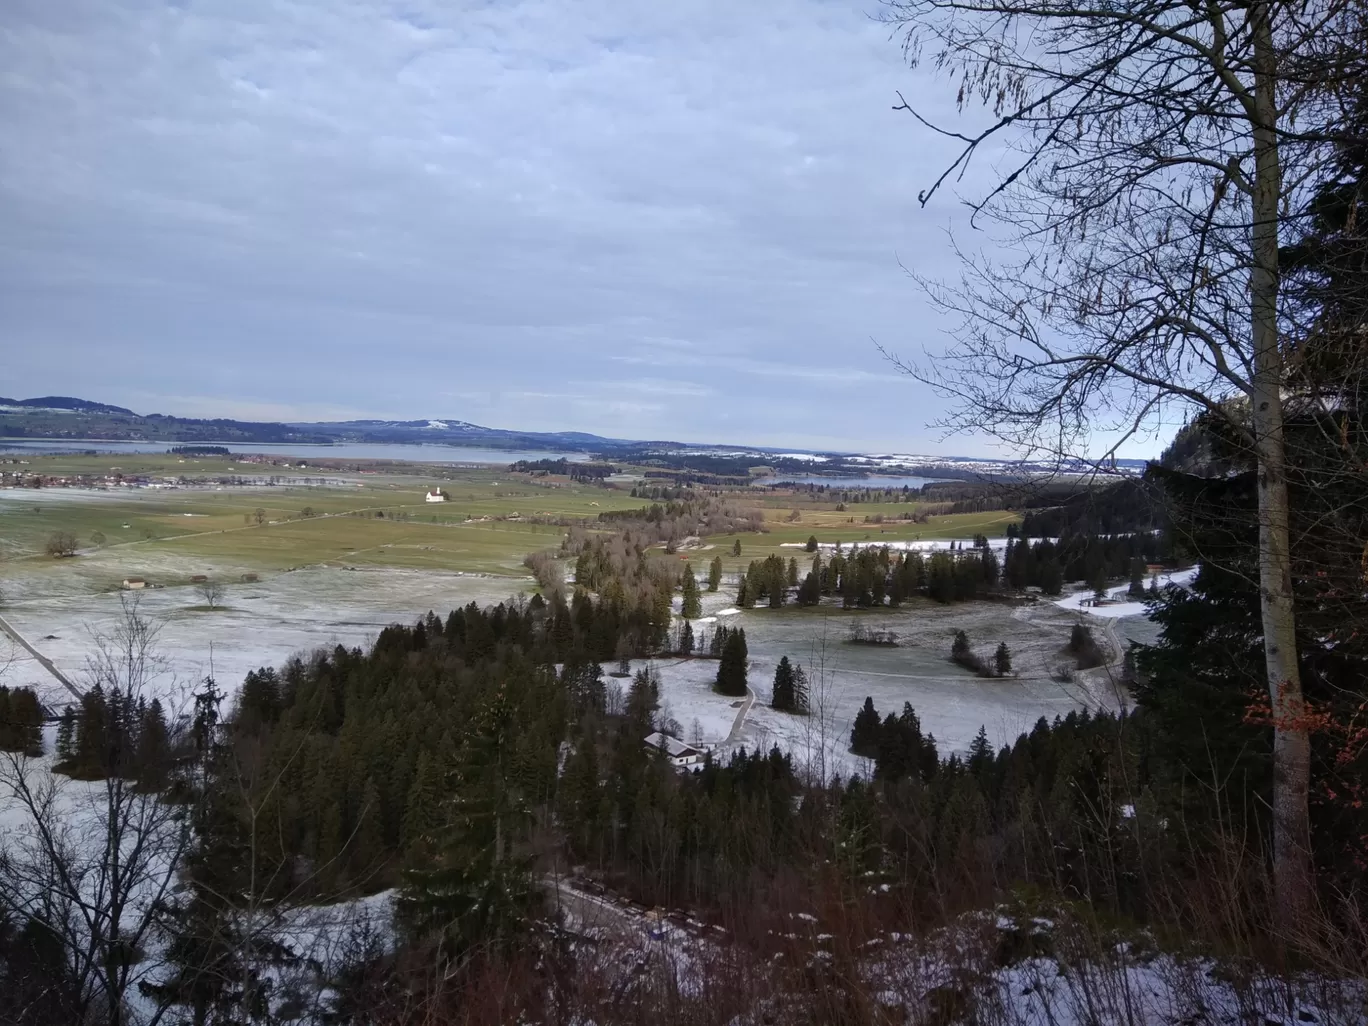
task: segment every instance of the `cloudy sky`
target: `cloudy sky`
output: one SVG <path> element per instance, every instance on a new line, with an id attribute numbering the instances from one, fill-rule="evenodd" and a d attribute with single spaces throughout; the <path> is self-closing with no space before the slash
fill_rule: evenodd
<path id="1" fill-rule="evenodd" d="M 936 316 L 898 266 L 953 270 L 945 229 L 964 220 L 953 194 L 923 210 L 915 202 L 948 153 L 938 140 L 892 109 L 898 89 L 937 111 L 951 98 L 941 83 L 907 68 L 874 0 L 395 0 L 4 0 L 0 8 L 0 395 L 74 394 L 152 412 L 285 419 L 453 417 L 498 427 L 828 448 L 983 453 L 980 439 L 938 440 L 935 399 L 881 361 L 871 338 L 909 355 L 943 345 Z"/>

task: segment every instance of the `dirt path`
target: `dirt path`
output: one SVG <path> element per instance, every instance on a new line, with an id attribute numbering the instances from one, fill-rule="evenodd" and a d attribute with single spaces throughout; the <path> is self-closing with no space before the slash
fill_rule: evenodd
<path id="1" fill-rule="evenodd" d="M 56 668 L 52 662 L 43 655 L 31 644 L 4 618 L 0 616 L 0 630 L 9 636 L 23 648 L 79 701 L 82 697 L 82 693 Z"/>
<path id="2" fill-rule="evenodd" d="M 748 688 L 746 697 L 737 714 L 729 734 L 723 744 L 730 745 L 737 743 L 745 724 L 745 720 L 755 700 L 755 692 Z"/>

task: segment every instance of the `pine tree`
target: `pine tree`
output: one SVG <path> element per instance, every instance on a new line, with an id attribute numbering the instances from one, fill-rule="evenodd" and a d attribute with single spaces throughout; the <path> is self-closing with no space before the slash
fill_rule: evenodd
<path id="1" fill-rule="evenodd" d="M 1093 593 L 1095 600 L 1100 601 L 1107 599 L 1108 589 L 1108 580 L 1105 567 L 1100 565 L 1089 575 L 1088 584 Z"/>
<path id="2" fill-rule="evenodd" d="M 160 700 L 156 698 L 142 711 L 137 743 L 136 764 L 139 784 L 143 789 L 157 791 L 166 786 L 171 760 L 169 732 Z"/>
<path id="3" fill-rule="evenodd" d="M 732 553 L 733 557 L 740 557 L 742 553 L 741 541 L 738 537 L 734 542 L 732 549 Z"/>
<path id="4" fill-rule="evenodd" d="M 801 664 L 794 669 L 794 712 L 800 715 L 808 715 L 810 711 L 810 690 L 807 676 Z"/>
<path id="5" fill-rule="evenodd" d="M 951 651 L 951 658 L 957 662 L 962 661 L 970 655 L 971 651 L 971 645 L 966 632 L 962 630 L 957 629 L 954 633 Z"/>
<path id="6" fill-rule="evenodd" d="M 697 582 L 691 567 L 686 563 L 682 576 L 682 596 L 681 615 L 686 619 L 697 619 L 701 614 L 701 604 Z"/>
<path id="7" fill-rule="evenodd" d="M 710 563 L 708 577 L 708 583 L 707 587 L 709 592 L 718 592 L 722 577 L 722 561 L 720 556 L 716 556 Z"/>
<path id="8" fill-rule="evenodd" d="M 597 822 L 600 803 L 600 785 L 596 742 L 591 734 L 585 734 L 574 747 L 567 760 L 557 793 L 557 803 L 561 819 L 575 847 L 586 855 L 597 832 Z"/>
<path id="9" fill-rule="evenodd" d="M 979 731 L 970 746 L 967 764 L 970 772 L 977 776 L 981 776 L 992 767 L 994 759 L 993 747 L 987 736 L 985 727 L 981 725 Z"/>
<path id="10" fill-rule="evenodd" d="M 420 859 L 435 836 L 441 823 L 441 781 L 429 750 L 425 747 L 419 754 L 414 774 L 404 806 L 401 829 L 401 845 L 407 856 L 414 860 Z"/>
<path id="11" fill-rule="evenodd" d="M 260 974 L 242 955 L 260 950 L 264 937 L 244 936 L 236 904 L 248 889 L 240 868 L 247 861 L 246 847 L 241 838 L 236 786 L 228 778 L 229 754 L 218 715 L 222 697 L 210 678 L 195 695 L 195 712 L 192 735 L 195 745 L 194 768 L 187 781 L 191 792 L 190 819 L 194 841 L 186 860 L 187 895 L 172 912 L 166 958 L 172 971 L 147 988 L 153 997 L 187 1010 L 189 1022 L 197 1024 L 237 1020 L 234 1013 L 257 1005 L 263 985 Z M 272 944 L 273 954 L 284 957 L 288 952 L 283 945 Z"/>
<path id="12" fill-rule="evenodd" d="M 488 951 L 507 950 L 525 936 L 525 925 L 541 904 L 541 886 L 533 879 L 531 858 L 519 846 L 533 823 L 525 781 L 514 756 L 526 727 L 504 680 L 467 723 L 453 770 L 442 791 L 447 796 L 445 824 L 439 833 L 437 857 L 429 868 L 408 872 L 398 906 L 398 918 L 412 938 L 442 939 L 442 957 L 461 960 L 477 945 Z"/>
<path id="13" fill-rule="evenodd" d="M 1144 560 L 1139 557 L 1133 557 L 1130 562 L 1130 579 L 1127 594 L 1130 599 L 1143 599 L 1145 595 L 1145 584 L 1144 580 L 1145 568 Z"/>
<path id="14" fill-rule="evenodd" d="M 108 761 L 108 706 L 103 685 L 97 684 L 82 696 L 77 723 L 74 757 L 71 761 L 71 775 L 80 779 L 100 779 L 106 774 Z"/>
<path id="15" fill-rule="evenodd" d="M 996 671 L 999 676 L 1007 676 L 1012 672 L 1011 653 L 1005 641 L 999 643 L 994 656 L 994 664 Z"/>
<path id="16" fill-rule="evenodd" d="M 746 659 L 746 649 L 743 631 L 739 630 L 729 631 L 723 648 L 716 679 L 716 689 L 720 694 L 737 697 L 746 695 L 748 689 Z"/>
<path id="17" fill-rule="evenodd" d="M 63 712 L 58 727 L 56 737 L 56 763 L 53 768 L 60 772 L 67 772 L 75 755 L 75 744 L 77 715 L 73 707 L 67 706 Z"/>
<path id="18" fill-rule="evenodd" d="M 805 545 L 805 551 L 811 553 L 815 553 L 818 551 L 819 545 L 818 541 L 814 535 L 810 536 Z"/>
<path id="19" fill-rule="evenodd" d="M 687 656 L 692 654 L 695 643 L 695 637 L 691 624 L 686 620 L 681 633 L 679 650 L 681 654 Z"/>
<path id="20" fill-rule="evenodd" d="M 776 668 L 772 691 L 772 707 L 778 711 L 791 712 L 795 711 L 796 705 L 796 686 L 794 670 L 787 656 L 783 656 Z"/>
<path id="21" fill-rule="evenodd" d="M 348 843 L 348 861 L 352 881 L 363 882 L 377 871 L 385 856 L 382 823 L 382 805 L 379 790 L 373 780 L 367 779 L 361 795 L 354 832 Z"/>
<path id="22" fill-rule="evenodd" d="M 871 697 L 867 696 L 864 705 L 855 718 L 852 728 L 850 740 L 850 751 L 854 754 L 870 758 L 876 757 L 879 749 L 879 738 L 881 727 L 881 721 Z"/>
<path id="23" fill-rule="evenodd" d="M 790 587 L 797 587 L 799 582 L 797 559 L 791 557 L 788 563 L 786 584 Z"/>

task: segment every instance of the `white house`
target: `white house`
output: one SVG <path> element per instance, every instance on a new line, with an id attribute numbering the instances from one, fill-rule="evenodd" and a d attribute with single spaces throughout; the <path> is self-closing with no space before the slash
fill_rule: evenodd
<path id="1" fill-rule="evenodd" d="M 444 502 L 448 500 L 448 494 L 439 488 L 428 490 L 425 497 L 425 501 L 429 503 L 440 502 Z"/>
<path id="2" fill-rule="evenodd" d="M 698 749 L 686 744 L 678 739 L 660 732 L 653 732 L 644 739 L 645 746 L 662 752 L 674 767 L 689 767 L 701 764 L 704 760 L 704 753 Z"/>

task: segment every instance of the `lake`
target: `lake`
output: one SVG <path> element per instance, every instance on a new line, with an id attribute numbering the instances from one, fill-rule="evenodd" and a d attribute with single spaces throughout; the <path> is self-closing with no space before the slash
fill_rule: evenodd
<path id="1" fill-rule="evenodd" d="M 0 439 L 0 451 L 15 453 L 52 454 L 94 451 L 101 453 L 164 453 L 176 445 L 223 445 L 235 454 L 259 454 L 301 459 L 318 458 L 368 460 L 400 460 L 409 462 L 435 464 L 472 463 L 504 465 L 520 460 L 563 459 L 579 462 L 590 459 L 585 453 L 493 449 L 434 444 L 340 443 L 328 445 L 293 443 L 135 441 L 48 439 Z"/>

